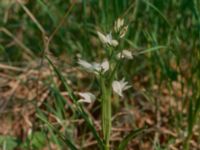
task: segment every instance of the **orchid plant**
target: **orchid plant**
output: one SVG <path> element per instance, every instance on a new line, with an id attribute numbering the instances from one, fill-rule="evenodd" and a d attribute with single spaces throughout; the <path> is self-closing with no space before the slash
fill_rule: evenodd
<path id="1" fill-rule="evenodd" d="M 120 41 L 125 35 L 129 27 L 124 24 L 124 19 L 118 18 L 116 22 L 114 24 L 114 29 L 109 33 L 105 35 L 99 31 L 96 32 L 99 39 L 103 45 L 105 50 L 105 56 L 106 58 L 101 62 L 93 62 L 91 63 L 81 59 L 79 59 L 78 63 L 81 67 L 82 68 L 87 71 L 95 74 L 98 81 L 101 92 L 100 103 L 101 101 L 102 122 L 102 126 L 103 138 L 105 146 L 104 150 L 109 150 L 110 148 L 110 138 L 112 123 L 111 124 L 112 111 L 111 102 L 112 94 L 116 94 L 120 97 L 124 96 L 123 92 L 131 87 L 125 80 L 124 78 L 120 80 L 116 79 L 116 75 L 118 72 L 119 67 L 120 69 L 121 62 L 125 59 L 132 59 L 133 57 L 132 52 L 126 49 L 124 50 L 117 50 L 118 47 L 120 43 Z M 93 102 L 96 98 L 92 93 L 86 92 L 84 93 L 79 93 L 80 98 L 79 102 L 84 102 L 89 103 Z M 113 33 L 117 36 L 114 38 L 112 34 Z"/>

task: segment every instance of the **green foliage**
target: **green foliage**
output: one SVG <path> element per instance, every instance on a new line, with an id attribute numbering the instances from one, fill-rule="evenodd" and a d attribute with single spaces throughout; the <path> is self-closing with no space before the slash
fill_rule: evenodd
<path id="1" fill-rule="evenodd" d="M 12 150 L 16 148 L 20 142 L 17 140 L 17 138 L 10 136 L 0 136 L 0 149 L 5 150 Z"/>
<path id="2" fill-rule="evenodd" d="M 34 149 L 41 149 L 45 146 L 47 141 L 46 134 L 42 132 L 38 131 L 33 132 L 31 135 L 29 135 L 25 142 L 20 146 L 25 149 L 31 149 L 29 148 Z"/>

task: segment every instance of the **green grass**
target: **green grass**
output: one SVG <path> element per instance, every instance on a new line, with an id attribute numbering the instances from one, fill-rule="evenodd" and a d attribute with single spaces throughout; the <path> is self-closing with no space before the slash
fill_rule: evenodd
<path id="1" fill-rule="evenodd" d="M 102 45 L 98 39 L 96 34 L 96 30 L 107 33 L 112 29 L 114 22 L 118 17 L 122 17 L 129 26 L 128 32 L 116 51 L 129 48 L 134 52 L 134 59 L 125 61 L 115 77 L 119 79 L 125 77 L 133 87 L 127 91 L 123 100 L 117 103 L 113 102 L 116 98 L 112 95 L 112 116 L 124 111 L 131 112 L 137 110 L 141 113 L 141 119 L 146 115 L 151 115 L 154 121 L 153 125 L 145 126 L 144 132 L 139 132 L 141 127 L 137 123 L 137 114 L 132 113 L 132 122 L 127 123 L 127 118 L 120 117 L 112 123 L 114 127 L 126 128 L 124 126 L 132 127 L 132 131 L 127 131 L 119 132 L 120 140 L 116 141 L 112 138 L 110 143 L 113 149 L 125 149 L 134 145 L 133 143 L 139 139 L 142 143 L 149 142 L 153 149 L 168 149 L 171 143 L 176 144 L 176 138 L 180 139 L 185 150 L 193 148 L 189 141 L 193 140 L 197 143 L 200 143 L 200 137 L 196 137 L 195 133 L 199 131 L 200 87 L 200 72 L 198 68 L 200 68 L 200 1 L 196 0 L 184 0 L 180 1 L 172 0 L 109 0 L 84 0 L 73 3 L 69 1 L 53 0 L 50 1 L 40 0 L 31 1 L 26 4 L 9 3 L 5 4 L 3 0 L 0 4 L 0 64 L 7 64 L 20 67 L 24 67 L 33 61 L 38 62 L 44 60 L 37 64 L 36 70 L 42 68 L 48 62 L 51 73 L 43 82 L 50 92 L 48 96 L 40 107 L 35 106 L 36 111 L 34 115 L 34 125 L 31 133 L 24 138 L 13 135 L 0 135 L 0 149 L 12 149 L 16 148 L 27 149 L 40 149 L 54 145 L 59 149 L 104 149 L 104 141 L 100 123 L 101 118 L 100 99 L 96 100 L 93 105 L 81 105 L 77 102 L 78 98 L 76 95 L 77 91 L 91 91 L 100 96 L 101 90 L 98 84 L 98 80 L 92 75 L 78 69 L 77 59 L 79 54 L 84 59 L 90 62 L 102 60 L 105 56 Z M 163 126 L 177 134 L 177 137 L 164 135 L 153 127 L 159 128 Z M 10 107 L 16 103 L 13 99 L 8 102 Z M 66 73 L 66 70 L 76 68 L 75 72 Z M 168 117 L 167 123 L 163 124 L 163 117 Z M 7 116 L 0 113 L 0 118 L 6 118 Z M 116 132 L 111 130 L 111 138 Z M 67 92 L 67 96 L 63 96 L 62 92 Z M 172 99 L 173 103 L 169 103 L 168 98 Z M 56 78 L 61 82 L 55 82 L 54 78 Z M 7 115 L 14 115 L 10 111 Z M 164 142 L 160 139 L 165 136 Z M 37 102 L 40 98 L 32 100 Z M 158 133 L 159 139 L 154 135 Z M 158 90 L 153 90 L 156 85 Z M 167 109 L 164 114 L 162 109 Z M 177 87 L 177 82 L 181 87 Z M 87 146 L 88 142 L 92 146 Z M 48 56 L 50 52 L 52 56 Z M 167 90 L 167 94 L 163 94 Z M 124 123 L 120 121 L 124 119 Z M 130 139 L 129 143 L 126 139 Z M 0 67 L 0 72 L 3 72 Z M 17 76 L 16 74 L 10 76 Z M 178 92 L 181 93 L 179 97 Z"/>

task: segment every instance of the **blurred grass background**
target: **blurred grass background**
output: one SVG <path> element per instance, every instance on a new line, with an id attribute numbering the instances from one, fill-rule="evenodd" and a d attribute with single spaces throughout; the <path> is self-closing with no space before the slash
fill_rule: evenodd
<path id="1" fill-rule="evenodd" d="M 113 22 L 119 17 L 124 18 L 129 27 L 128 33 L 121 48 L 129 48 L 136 53 L 152 48 L 163 46 L 163 48 L 153 52 L 140 55 L 127 62 L 120 74 L 128 79 L 133 84 L 133 88 L 136 94 L 142 91 L 137 85 L 138 81 L 146 90 L 145 97 L 148 101 L 153 101 L 153 105 L 159 108 L 165 100 L 165 96 L 160 99 L 155 97 L 163 92 L 163 88 L 167 88 L 171 97 L 178 101 L 181 101 L 182 110 L 187 110 L 187 113 L 179 111 L 178 112 L 173 109 L 169 109 L 170 115 L 168 127 L 169 126 L 177 131 L 183 130 L 188 134 L 189 140 L 192 135 L 192 129 L 194 125 L 200 123 L 198 113 L 200 105 L 199 98 L 200 85 L 199 81 L 200 55 L 200 0 L 180 0 L 182 1 L 173 0 L 83 0 L 72 1 L 66 0 L 45 0 L 23 1 L 21 6 L 16 0 L 0 0 L 0 63 L 21 67 L 25 66 L 32 61 L 36 61 L 42 57 L 42 53 L 44 49 L 44 40 L 41 31 L 30 16 L 24 11 L 23 6 L 30 11 L 37 20 L 44 30 L 46 35 L 50 36 L 57 27 L 72 4 L 73 6 L 71 12 L 63 21 L 63 23 L 49 45 L 49 49 L 54 56 L 59 61 L 69 65 L 75 67 L 77 62 L 77 54 L 90 61 L 101 59 L 102 55 L 101 53 L 102 49 L 95 33 L 97 29 L 105 33 L 109 33 L 113 26 Z M 0 144 L 7 139 L 12 139 L 5 141 L 11 142 L 11 148 L 21 145 L 35 149 L 41 149 L 46 144 L 44 132 L 40 130 L 36 127 L 32 135 L 32 142 L 15 137 L 2 135 L 0 138 Z M 63 99 L 54 111 L 50 107 L 51 103 L 46 104 L 50 112 L 53 111 L 55 116 L 60 116 L 63 120 L 71 115 L 64 116 L 65 111 L 59 107 L 64 107 Z M 173 85 L 178 82 L 181 86 L 181 96 L 177 98 L 177 92 Z M 85 88 L 91 86 L 81 82 L 81 84 L 72 81 L 78 89 Z M 66 132 L 72 134 L 76 126 L 70 125 L 64 128 Z M 62 99 L 59 95 L 58 89 L 51 89 L 55 99 Z M 133 102 L 123 101 L 123 106 L 133 110 L 135 106 L 129 104 Z M 57 138 L 53 136 L 51 140 L 62 148 L 64 147 Z M 159 143 L 162 147 L 167 149 L 171 139 L 169 138 L 166 143 Z M 134 101 L 135 97 L 130 91 L 128 98 Z M 155 94 L 152 89 L 156 85 L 158 90 Z M 71 136 L 72 141 L 76 144 L 76 140 Z M 53 132 L 51 128 L 48 128 L 49 132 Z M 152 148 L 158 149 L 159 145 Z M 92 87 L 95 88 L 95 81 Z M 187 121 L 187 125 L 182 124 Z M 88 77 L 90 82 L 92 78 Z M 117 108 L 116 112 L 121 110 Z M 197 141 L 200 143 L 200 137 Z M 69 78 L 73 78 L 69 74 Z M 77 114 L 71 113 L 76 116 Z"/>

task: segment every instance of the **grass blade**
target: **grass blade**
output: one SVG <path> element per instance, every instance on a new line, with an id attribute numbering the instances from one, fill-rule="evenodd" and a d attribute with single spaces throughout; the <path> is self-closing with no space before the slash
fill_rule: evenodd
<path id="1" fill-rule="evenodd" d="M 123 139 L 119 145 L 118 150 L 125 150 L 127 146 L 129 141 L 131 140 L 139 134 L 144 130 L 144 128 L 140 128 L 132 131 Z"/>
<path id="2" fill-rule="evenodd" d="M 62 140 L 68 147 L 69 148 L 72 150 L 78 150 L 74 144 L 65 136 L 61 135 L 59 131 L 53 126 L 51 124 L 47 119 L 45 115 L 43 114 L 41 110 L 37 109 L 37 113 L 38 111 L 37 116 L 37 117 L 47 125 L 49 129 L 53 130 L 58 135 L 61 140 L 62 138 Z"/>
<path id="3" fill-rule="evenodd" d="M 50 59 L 47 56 L 45 57 L 53 68 L 56 74 L 59 78 L 64 86 L 64 87 L 67 91 L 69 95 L 69 96 L 73 101 L 76 106 L 77 106 L 77 110 L 78 112 L 83 118 L 87 124 L 89 128 L 92 132 L 94 137 L 97 141 L 100 148 L 103 149 L 104 145 L 102 140 L 101 139 L 96 130 L 93 123 L 92 122 L 89 118 L 88 114 L 84 111 L 83 107 L 77 103 L 77 99 L 72 90 L 68 85 L 65 79 L 61 73 L 56 67 Z"/>
<path id="4" fill-rule="evenodd" d="M 142 51 L 136 53 L 136 55 L 145 54 L 146 53 L 155 51 L 166 48 L 165 46 L 155 46 L 157 47 L 153 47 Z"/>

